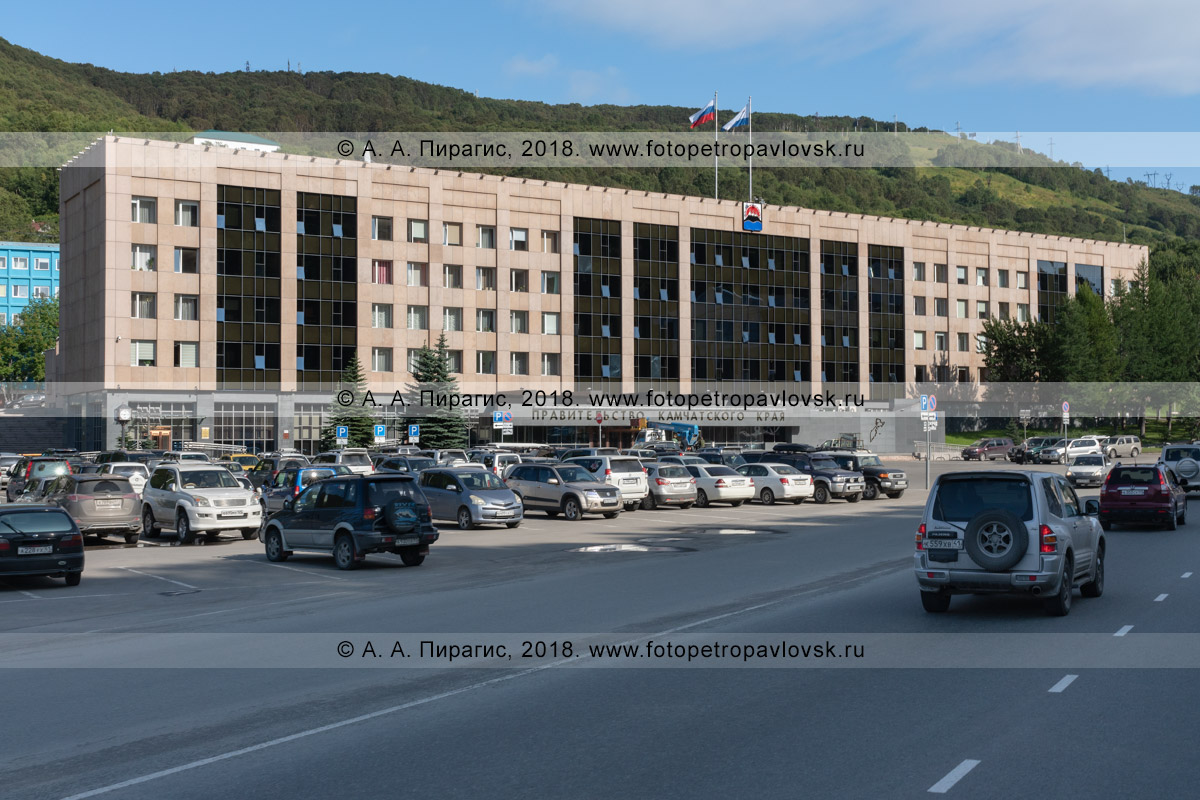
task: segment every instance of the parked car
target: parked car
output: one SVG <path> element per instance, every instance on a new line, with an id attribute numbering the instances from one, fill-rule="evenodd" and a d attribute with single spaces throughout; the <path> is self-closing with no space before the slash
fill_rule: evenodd
<path id="1" fill-rule="evenodd" d="M 1009 449 L 1013 447 L 1012 439 L 1005 437 L 981 439 L 963 449 L 962 456 L 964 460 L 994 460 L 1007 458 Z"/>
<path id="2" fill-rule="evenodd" d="M 10 471 L 22 458 L 17 454 L 0 454 L 0 488 L 6 487 L 10 478 Z"/>
<path id="3" fill-rule="evenodd" d="M 885 465 L 877 455 L 868 451 L 855 451 L 835 450 L 822 453 L 837 462 L 843 469 L 862 474 L 864 479 L 863 499 L 876 500 L 883 494 L 892 499 L 899 499 L 908 487 L 907 475 L 903 470 Z"/>
<path id="4" fill-rule="evenodd" d="M 514 464 L 520 463 L 524 460 L 521 455 L 508 452 L 493 452 L 482 455 L 477 463 L 481 464 L 499 478 L 503 478 L 506 471 Z"/>
<path id="5" fill-rule="evenodd" d="M 1101 442 L 1104 452 L 1110 459 L 1121 458 L 1136 458 L 1142 450 L 1142 444 L 1138 436 L 1128 435 L 1119 435 L 1105 438 Z"/>
<path id="6" fill-rule="evenodd" d="M 416 474 L 426 469 L 436 466 L 436 462 L 430 458 L 412 455 L 406 456 L 387 456 L 376 465 L 376 472 L 386 472 L 408 474 Z"/>
<path id="7" fill-rule="evenodd" d="M 653 509 L 661 505 L 676 505 L 685 510 L 695 504 L 697 497 L 696 481 L 682 465 L 654 462 L 642 462 L 646 470 L 649 492 L 640 505 L 642 509 Z"/>
<path id="8" fill-rule="evenodd" d="M 1008 459 L 1015 463 L 1029 463 L 1030 458 L 1029 453 L 1031 449 L 1041 447 L 1043 443 L 1049 441 L 1048 437 L 1030 437 L 1021 443 L 1011 448 L 1008 455 Z"/>
<path id="9" fill-rule="evenodd" d="M 659 454 L 655 450 L 648 448 L 619 449 L 619 455 L 633 456 L 641 460 L 656 460 Z"/>
<path id="10" fill-rule="evenodd" d="M 770 451 L 777 454 L 782 453 L 810 453 L 816 451 L 818 448 L 812 445 L 804 443 L 784 442 L 776 442 L 771 446 Z M 827 440 L 828 446 L 834 446 L 834 443 L 842 441 L 841 440 Z"/>
<path id="11" fill-rule="evenodd" d="M 1099 503 L 1100 524 L 1108 531 L 1114 523 L 1134 522 L 1157 523 L 1169 530 L 1175 530 L 1177 526 L 1186 522 L 1188 480 L 1177 476 L 1163 463 L 1148 465 L 1114 465 L 1101 488 Z"/>
<path id="12" fill-rule="evenodd" d="M 109 534 L 122 535 L 127 544 L 138 540 L 142 525 L 140 514 L 140 498 L 128 477 L 119 474 L 71 475 L 55 477 L 43 491 L 42 500 L 61 507 L 72 517 L 81 533 L 103 537 Z"/>
<path id="13" fill-rule="evenodd" d="M 490 471 L 471 468 L 436 467 L 421 472 L 417 481 L 428 500 L 433 518 L 455 520 L 460 530 L 467 530 L 486 523 L 503 523 L 509 528 L 515 528 L 522 524 L 524 509 L 519 497 L 498 477 Z"/>
<path id="14" fill-rule="evenodd" d="M 740 474 L 728 466 L 704 463 L 703 465 L 690 464 L 683 466 L 696 481 L 697 495 L 696 505 L 704 509 L 714 502 L 728 503 L 732 506 L 736 507 L 753 498 L 756 494 L 754 479 Z"/>
<path id="15" fill-rule="evenodd" d="M 756 463 L 743 465 L 737 469 L 738 473 L 752 479 L 756 490 L 756 499 L 764 505 L 770 505 L 779 500 L 800 504 L 806 499 L 813 498 L 814 486 L 810 476 L 787 464 L 775 463 Z"/>
<path id="16" fill-rule="evenodd" d="M 144 464 L 133 462 L 110 462 L 99 466 L 99 474 L 113 474 L 125 477 L 129 480 L 134 492 L 141 494 L 150 476 L 150 472 Z"/>
<path id="17" fill-rule="evenodd" d="M 800 471 L 811 476 L 814 484 L 814 501 L 819 504 L 828 503 L 831 498 L 843 498 L 852 503 L 859 502 L 865 490 L 865 477 L 860 473 L 846 470 L 829 456 L 815 453 L 794 453 L 772 454 L 769 458 L 757 463 L 783 463 L 791 465 Z"/>
<path id="18" fill-rule="evenodd" d="M 163 461 L 169 461 L 195 463 L 210 463 L 213 461 L 207 453 L 199 451 L 166 451 L 163 455 Z M 128 457 L 119 460 L 128 460 Z"/>
<path id="19" fill-rule="evenodd" d="M 43 498 L 48 487 L 60 476 L 57 474 L 39 478 L 32 478 L 25 482 L 23 491 L 16 497 L 14 503 L 31 504 L 41 504 L 45 502 Z"/>
<path id="20" fill-rule="evenodd" d="M 574 463 L 582 466 L 603 482 L 616 487 L 620 490 L 625 510 L 632 511 L 640 507 L 642 502 L 649 493 L 647 474 L 640 461 L 635 457 L 615 455 L 599 455 L 595 456 L 584 456 L 566 459 L 564 463 Z"/>
<path id="21" fill-rule="evenodd" d="M 389 552 L 399 555 L 405 566 L 420 566 L 439 535 L 432 521 L 428 501 L 412 476 L 396 474 L 353 475 L 318 480 L 268 518 L 259 534 L 269 561 L 282 563 L 297 550 L 331 554 L 337 567 L 343 570 L 355 569 L 371 553 Z"/>
<path id="22" fill-rule="evenodd" d="M 336 476 L 337 474 L 332 467 L 326 466 L 317 467 L 307 466 L 305 467 L 292 467 L 280 470 L 269 483 L 265 483 L 259 488 L 258 497 L 264 518 L 269 514 L 282 509 L 287 500 L 297 497 L 305 488 L 319 480 Z"/>
<path id="23" fill-rule="evenodd" d="M 523 464 L 513 466 L 504 482 L 518 497 L 526 510 L 536 509 L 545 511 L 550 518 L 561 512 L 568 521 L 577 521 L 586 513 L 601 513 L 607 518 L 615 518 L 621 510 L 622 498 L 620 490 L 600 481 L 581 465 L 570 463 L 546 464 Z"/>
<path id="24" fill-rule="evenodd" d="M 929 612 L 946 612 L 955 593 L 1003 593 L 1042 597 L 1047 614 L 1064 617 L 1071 609 L 1074 587 L 1078 584 L 1084 597 L 1098 597 L 1103 593 L 1105 540 L 1097 514 L 1101 507 L 1092 499 L 1084 506 L 1064 477 L 1044 471 L 955 472 L 938 476 L 930 493 L 916 536 L 915 571 L 923 607 Z"/>
<path id="25" fill-rule="evenodd" d="M 343 465 L 349 468 L 351 472 L 358 474 L 371 474 L 374 470 L 373 466 L 365 448 L 344 448 L 318 454 L 310 461 L 314 465 Z"/>
<path id="26" fill-rule="evenodd" d="M 10 472 L 10 478 L 6 488 L 6 497 L 9 502 L 13 502 L 19 496 L 25 492 L 27 482 L 70 473 L 71 469 L 69 463 L 64 459 L 57 457 L 24 457 L 13 466 Z"/>
<path id="27" fill-rule="evenodd" d="M 84 567 L 84 551 L 82 535 L 75 523 L 63 509 L 55 506 L 37 506 L 15 505 L 0 508 L 0 577 L 25 576 L 64 577 L 67 586 L 76 586 L 80 583 Z"/>
<path id="28" fill-rule="evenodd" d="M 222 530 L 239 529 L 244 539 L 254 538 L 261 522 L 261 508 L 253 492 L 243 488 L 227 470 L 215 464 L 199 464 L 165 461 L 154 471 L 142 494 L 141 510 L 143 531 L 149 536 L 156 535 L 160 527 L 173 528 L 181 544 L 191 543 L 198 532 L 214 539 Z"/>
<path id="29" fill-rule="evenodd" d="M 253 485 L 257 488 L 272 481 L 277 474 L 283 469 L 296 468 L 308 466 L 310 462 L 305 456 L 297 454 L 289 455 L 268 455 L 263 458 L 248 475 Z"/>
<path id="30" fill-rule="evenodd" d="M 707 460 L 695 454 L 681 454 L 659 456 L 659 463 L 671 463 L 683 465 L 703 465 L 711 463 Z"/>
<path id="31" fill-rule="evenodd" d="M 1184 444 L 1164 445 L 1161 451 L 1156 463 L 1173 471 L 1177 477 L 1186 479 L 1192 489 L 1200 488 L 1200 445 Z"/>
<path id="32" fill-rule="evenodd" d="M 746 459 L 742 457 L 740 453 L 726 452 L 701 451 L 695 454 L 707 463 L 720 464 L 736 469 L 741 466 L 747 463 Z"/>
<path id="33" fill-rule="evenodd" d="M 239 463 L 246 470 L 251 470 L 258 464 L 259 458 L 255 455 L 247 453 L 241 453 L 239 454 L 231 454 L 223 455 L 219 458 L 219 462 L 223 464 L 227 462 Z"/>
<path id="34" fill-rule="evenodd" d="M 566 461 L 572 458 L 583 456 L 594 456 L 603 455 L 612 456 L 621 455 L 619 449 L 610 447 L 586 447 L 582 448 L 575 448 L 569 449 L 558 456 L 562 461 Z"/>
<path id="35" fill-rule="evenodd" d="M 230 461 L 218 461 L 217 464 L 227 470 L 236 477 L 246 475 L 248 470 L 241 463 Z"/>
<path id="36" fill-rule="evenodd" d="M 1081 455 L 1093 455 L 1091 454 L 1103 455 L 1104 451 L 1100 439 L 1096 437 L 1082 437 L 1068 441 L 1064 451 L 1062 463 L 1069 463 L 1075 458 Z"/>
<path id="37" fill-rule="evenodd" d="M 1036 453 L 1038 462 L 1043 464 L 1050 463 L 1059 463 L 1062 461 L 1066 446 L 1068 440 L 1061 438 L 1052 439 L 1043 445 Z"/>
<path id="38" fill-rule="evenodd" d="M 465 450 L 456 448 L 446 449 L 422 450 L 416 454 L 433 459 L 439 465 L 453 465 L 457 463 L 468 463 L 470 460 Z"/>
<path id="39" fill-rule="evenodd" d="M 97 464 L 88 462 L 84 462 L 73 469 L 75 474 L 98 474 L 102 472 L 104 465 Z"/>
<path id="40" fill-rule="evenodd" d="M 1075 456 L 1066 473 L 1067 480 L 1076 488 L 1103 485 L 1111 465 L 1106 456 L 1097 454 Z"/>

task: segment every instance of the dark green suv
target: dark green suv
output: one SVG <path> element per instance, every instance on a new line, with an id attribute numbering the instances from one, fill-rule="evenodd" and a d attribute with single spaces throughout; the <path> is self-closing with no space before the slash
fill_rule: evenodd
<path id="1" fill-rule="evenodd" d="M 354 569 L 371 553 L 391 552 L 399 555 L 406 566 L 420 566 L 439 533 L 432 522 L 428 501 L 412 476 L 398 474 L 374 474 L 370 475 L 349 475 L 323 479 L 311 484 L 293 499 L 285 501 L 283 509 L 268 517 L 259 532 L 260 541 L 264 543 L 268 560 L 281 563 L 297 550 L 330 553 L 339 569 Z"/>

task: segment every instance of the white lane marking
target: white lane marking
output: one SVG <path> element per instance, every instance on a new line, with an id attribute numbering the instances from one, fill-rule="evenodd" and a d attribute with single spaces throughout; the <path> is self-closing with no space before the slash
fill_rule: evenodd
<path id="1" fill-rule="evenodd" d="M 343 578 L 313 573 L 309 570 L 305 570 L 274 563 L 269 563 L 268 561 L 267 566 L 275 567 L 306 574 L 311 576 L 328 580 L 336 580 L 340 581 L 345 579 Z M 258 564 L 263 562 L 254 562 Z"/>
<path id="2" fill-rule="evenodd" d="M 1078 678 L 1078 675 L 1072 674 L 1066 675 L 1052 687 L 1047 691 L 1050 693 L 1061 693 Z"/>
<path id="3" fill-rule="evenodd" d="M 1115 633 L 1114 632 L 1114 637 L 1123 637 L 1133 629 L 1134 625 L 1126 625 L 1121 628 Z"/>
<path id="4" fill-rule="evenodd" d="M 21 594 L 27 597 L 34 599 L 40 599 L 39 596 L 27 591 L 23 590 L 16 590 Z"/>
<path id="5" fill-rule="evenodd" d="M 559 660 L 404 703 L 351 718 L 217 755 L 73 795 L 62 800 L 81 800 L 158 779 L 300 739 L 402 711 L 482 688 L 499 684 L 522 677 L 576 662 L 572 657 Z M 780 604 L 820 590 L 808 589 L 797 593 L 729 612 L 646 636 L 640 636 L 617 643 L 617 647 L 640 642 L 648 638 L 660 637 L 700 625 Z M 980 762 L 975 761 L 962 773 L 964 774 Z"/>
<path id="6" fill-rule="evenodd" d="M 940 780 L 928 789 L 928 793 L 946 793 L 959 781 L 965 776 L 981 762 L 974 759 L 966 759 Z"/>
<path id="7" fill-rule="evenodd" d="M 161 622 L 174 622 L 178 620 L 230 613 L 236 611 L 245 611 L 263 607 L 303 602 L 318 599 L 349 594 L 352 592 L 343 591 L 299 598 L 283 601 L 278 601 L 267 603 L 256 603 L 251 605 L 181 616 L 175 616 Z M 110 628 L 96 629 L 83 632 L 87 634 L 116 631 L 136 627 L 134 626 L 118 626 Z"/>
<path id="8" fill-rule="evenodd" d="M 153 578 L 191 589 L 199 589 L 199 587 L 171 579 L 144 572 L 127 567 L 115 567 L 115 568 L 144 576 Z"/>
<path id="9" fill-rule="evenodd" d="M 1161 602 L 1165 600 L 1168 596 L 1168 593 L 1164 593 L 1157 596 L 1154 601 L 1157 602 Z"/>
<path id="10" fill-rule="evenodd" d="M 1191 577 L 1193 573 L 1189 571 L 1190 572 L 1187 572 L 1183 573 L 1181 577 L 1185 579 Z"/>

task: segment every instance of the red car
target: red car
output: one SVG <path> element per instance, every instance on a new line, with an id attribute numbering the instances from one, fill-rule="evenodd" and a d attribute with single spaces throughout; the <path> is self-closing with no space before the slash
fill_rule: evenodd
<path id="1" fill-rule="evenodd" d="M 1188 480 L 1179 478 L 1167 467 L 1160 465 L 1123 465 L 1117 464 L 1110 472 L 1100 491 L 1099 514 L 1100 522 L 1104 530 L 1109 530 L 1113 523 L 1157 523 L 1172 531 L 1186 522 Z"/>

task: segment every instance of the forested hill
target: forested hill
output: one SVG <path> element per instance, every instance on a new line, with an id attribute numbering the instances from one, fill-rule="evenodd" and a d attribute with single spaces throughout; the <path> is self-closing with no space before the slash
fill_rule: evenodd
<path id="1" fill-rule="evenodd" d="M 667 106 L 559 105 L 477 97 L 466 91 L 383 74 L 278 71 L 126 73 L 51 58 L 0 39 L 0 131 L 118 130 L 352 131 L 457 130 L 683 130 L 692 107 Z M 980 225 L 1044 233 L 1136 242 L 1179 249 L 1177 238 L 1200 239 L 1200 198 L 1140 184 L 1111 182 L 1100 172 L 1067 167 L 1006 169 L 756 169 L 755 191 L 770 203 Z M 52 170 L 0 170 L 0 238 L 29 238 L 29 219 L 49 221 L 45 238 L 56 235 L 57 187 Z M 537 171 L 538 177 L 674 193 L 708 195 L 712 174 L 700 169 L 561 170 Z M 851 130 L 857 118 L 865 130 L 889 130 L 891 123 L 851 117 L 821 117 L 755 112 L 757 130 Z M 744 169 L 722 169 L 722 195 L 732 198 L 746 195 Z"/>

